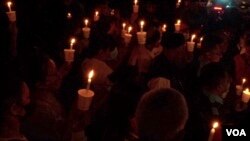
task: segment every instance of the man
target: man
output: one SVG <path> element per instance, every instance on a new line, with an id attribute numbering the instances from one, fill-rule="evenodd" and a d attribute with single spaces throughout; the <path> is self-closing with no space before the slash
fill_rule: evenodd
<path id="1" fill-rule="evenodd" d="M 136 113 L 136 119 L 138 130 L 139 140 L 142 141 L 181 141 L 181 134 L 183 130 L 188 117 L 188 112 L 187 105 L 185 99 L 182 94 L 177 91 L 173 89 L 159 89 L 148 92 L 144 95 L 140 101 L 137 108 Z"/>

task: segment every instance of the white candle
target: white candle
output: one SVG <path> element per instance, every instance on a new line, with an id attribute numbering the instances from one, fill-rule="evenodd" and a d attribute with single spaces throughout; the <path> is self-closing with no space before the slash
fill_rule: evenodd
<path id="1" fill-rule="evenodd" d="M 220 127 L 219 126 L 219 123 L 218 122 L 214 122 L 213 125 L 212 130 L 211 128 L 209 136 L 208 141 L 212 141 L 213 139 L 214 133 L 215 135 L 216 128 Z"/>
<path id="2" fill-rule="evenodd" d="M 99 11 L 95 11 L 94 20 L 94 21 L 98 21 L 99 19 Z"/>
<path id="3" fill-rule="evenodd" d="M 74 39 L 73 37 L 70 41 L 70 49 L 72 50 L 74 45 L 76 41 L 75 37 Z"/>
<path id="4" fill-rule="evenodd" d="M 91 70 L 88 75 L 88 79 L 87 88 L 86 87 L 87 91 L 90 89 L 90 85 L 93 77 L 94 76 L 94 72 L 95 71 Z"/>
<path id="5" fill-rule="evenodd" d="M 144 24 L 145 24 L 143 20 L 140 22 L 140 31 L 143 32 Z"/>
<path id="6" fill-rule="evenodd" d="M 247 80 L 244 78 L 242 80 L 242 87 L 244 87 L 244 83 L 245 84 Z"/>
<path id="7" fill-rule="evenodd" d="M 203 40 L 203 36 L 202 38 L 201 36 L 200 41 L 197 45 L 197 48 L 201 48 L 201 44 Z"/>
<path id="8" fill-rule="evenodd" d="M 188 52 L 193 52 L 194 50 L 195 42 L 192 40 L 194 40 L 196 36 L 194 33 L 191 38 L 191 41 L 189 42 L 187 42 L 187 48 Z"/>
<path id="9" fill-rule="evenodd" d="M 248 103 L 250 98 L 250 93 L 249 88 L 248 88 L 244 90 L 242 96 L 242 100 L 244 103 Z"/>
<path id="10" fill-rule="evenodd" d="M 8 1 L 10 2 L 7 2 L 7 5 L 10 13 L 12 10 L 11 8 L 12 2 Z"/>
<path id="11" fill-rule="evenodd" d="M 84 20 L 85 26 L 86 27 L 88 27 L 88 23 L 89 23 L 88 19 L 86 19 Z"/>
<path id="12" fill-rule="evenodd" d="M 175 28 L 178 33 L 180 30 L 181 25 L 181 21 L 182 20 L 178 19 L 175 25 Z"/>

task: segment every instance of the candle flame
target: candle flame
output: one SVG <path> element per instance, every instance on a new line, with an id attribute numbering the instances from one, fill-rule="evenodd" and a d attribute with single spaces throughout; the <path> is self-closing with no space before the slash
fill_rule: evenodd
<path id="1" fill-rule="evenodd" d="M 7 6 L 10 7 L 11 7 L 12 3 L 10 0 L 8 3 L 7 1 Z"/>
<path id="2" fill-rule="evenodd" d="M 165 24 L 163 24 L 162 29 L 163 32 L 165 32 L 167 27 L 167 25 Z"/>
<path id="3" fill-rule="evenodd" d="M 75 45 L 76 40 L 77 39 L 73 38 L 70 40 L 70 47 L 72 50 L 74 43 Z"/>
<path id="4" fill-rule="evenodd" d="M 145 22 L 142 20 L 140 21 L 141 31 L 143 31 L 143 29 Z"/>
<path id="5" fill-rule="evenodd" d="M 126 26 L 126 23 L 124 23 L 122 24 L 123 30 L 124 30 Z"/>
<path id="6" fill-rule="evenodd" d="M 191 38 L 191 42 L 193 42 L 193 41 L 196 37 L 196 35 L 194 33 Z"/>
<path id="7" fill-rule="evenodd" d="M 134 4 L 137 5 L 138 1 L 139 0 L 134 0 Z"/>
<path id="8" fill-rule="evenodd" d="M 72 16 L 70 12 L 67 13 L 67 17 L 69 20 Z"/>
<path id="9" fill-rule="evenodd" d="M 181 3 L 181 0 L 178 0 L 178 3 Z"/>
<path id="10" fill-rule="evenodd" d="M 243 92 L 244 94 L 249 95 L 250 95 L 250 93 L 249 88 L 246 88 Z"/>
<path id="11" fill-rule="evenodd" d="M 99 11 L 95 11 L 95 16 L 98 16 L 99 15 Z"/>
<path id="12" fill-rule="evenodd" d="M 246 78 L 243 78 L 242 81 L 242 85 L 245 84 L 246 80 Z"/>
<path id="13" fill-rule="evenodd" d="M 132 30 L 132 26 L 129 26 L 128 28 L 128 32 L 129 34 Z"/>
<path id="14" fill-rule="evenodd" d="M 219 123 L 218 122 L 214 122 L 213 125 L 213 129 L 215 129 L 219 127 Z"/>
<path id="15" fill-rule="evenodd" d="M 86 19 L 84 20 L 85 26 L 88 26 L 88 21 L 89 23 L 88 19 Z"/>
<path id="16" fill-rule="evenodd" d="M 181 24 L 181 20 L 179 19 L 178 19 L 176 24 L 180 25 Z"/>
<path id="17" fill-rule="evenodd" d="M 88 75 L 88 82 L 91 82 L 92 77 L 93 79 L 94 74 L 94 70 L 91 70 Z"/>
<path id="18" fill-rule="evenodd" d="M 201 43 L 203 41 L 203 37 L 201 37 L 200 40 Z"/>

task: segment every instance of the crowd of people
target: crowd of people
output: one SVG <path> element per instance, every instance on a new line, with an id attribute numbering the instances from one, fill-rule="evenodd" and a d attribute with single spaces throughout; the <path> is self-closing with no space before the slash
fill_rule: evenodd
<path id="1" fill-rule="evenodd" d="M 208 140 L 213 123 L 218 121 L 219 127 L 214 136 L 213 141 L 221 141 L 222 131 L 223 126 L 240 127 L 249 127 L 250 109 L 249 104 L 242 100 L 243 90 L 250 87 L 250 24 L 246 21 L 242 20 L 241 24 L 237 27 L 218 21 L 205 21 L 200 25 L 188 13 L 187 3 L 183 3 L 176 9 L 176 0 L 170 1 L 164 0 L 160 1 L 146 0 L 139 2 L 140 9 L 138 13 L 134 13 L 132 9 L 133 2 L 109 0 L 91 1 L 66 0 L 62 1 L 31 1 L 23 2 L 17 0 L 13 2 L 17 18 L 16 22 L 9 22 L 5 2 L 0 2 L 0 27 L 1 59 L 2 71 L 1 75 L 0 118 L 0 141 L 142 141 L 204 141 Z M 90 89 L 95 93 L 89 110 L 83 111 L 77 108 L 78 90 L 87 87 L 88 74 L 90 70 L 95 70 Z M 72 36 L 76 38 L 74 58 L 73 62 L 66 62 L 64 56 L 64 49 L 70 46 L 69 41 Z M 145 44 L 138 44 L 136 32 L 140 31 L 139 23 L 142 18 L 145 22 L 144 32 L 147 32 Z M 122 24 L 133 25 L 131 42 L 125 44 Z M 85 18 L 89 19 L 91 29 L 89 38 L 84 38 L 82 30 Z M 194 39 L 195 44 L 194 51 L 187 50 L 187 41 L 190 41 L 192 32 L 204 40 Z M 182 19 L 181 31 L 176 31 L 174 24 L 178 17 Z M 96 21 L 92 19 L 95 10 L 99 10 L 100 18 Z M 164 23 L 168 24 L 166 30 L 161 27 Z M 241 86 L 240 93 L 237 86 Z"/>

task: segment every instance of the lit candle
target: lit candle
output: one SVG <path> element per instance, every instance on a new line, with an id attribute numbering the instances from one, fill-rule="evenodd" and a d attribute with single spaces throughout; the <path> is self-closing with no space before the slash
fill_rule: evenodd
<path id="1" fill-rule="evenodd" d="M 72 50 L 74 45 L 76 41 L 75 37 L 74 39 L 73 37 L 70 41 L 70 49 Z"/>
<path id="2" fill-rule="evenodd" d="M 194 33 L 191 37 L 191 41 L 187 42 L 187 48 L 188 52 L 193 52 L 194 50 L 195 42 L 192 40 L 194 40 L 196 36 Z"/>
<path id="3" fill-rule="evenodd" d="M 212 141 L 213 139 L 214 133 L 215 135 L 216 128 L 220 127 L 219 126 L 219 123 L 218 122 L 214 122 L 213 125 L 212 130 L 211 128 L 209 136 L 208 141 Z"/>
<path id="4" fill-rule="evenodd" d="M 134 0 L 133 11 L 134 13 L 138 13 L 139 9 L 138 2 L 138 0 Z"/>
<path id="5" fill-rule="evenodd" d="M 94 20 L 94 21 L 98 21 L 99 19 L 99 11 L 95 11 Z"/>
<path id="6" fill-rule="evenodd" d="M 244 85 L 246 82 L 247 81 L 246 78 L 243 78 L 242 81 L 242 87 L 244 87 Z"/>
<path id="7" fill-rule="evenodd" d="M 91 70 L 88 75 L 88 79 L 87 88 L 86 87 L 87 91 L 90 89 L 90 85 L 93 77 L 94 76 L 94 72 L 95 71 Z"/>
<path id="8" fill-rule="evenodd" d="M 143 20 L 140 22 L 140 26 L 141 32 L 143 32 L 144 24 L 145 24 Z"/>
<path id="9" fill-rule="evenodd" d="M 85 26 L 86 27 L 87 27 L 89 22 L 88 19 L 86 19 L 84 20 Z"/>
<path id="10" fill-rule="evenodd" d="M 67 13 L 67 18 L 70 19 L 72 18 L 72 16 L 70 12 Z"/>
<path id="11" fill-rule="evenodd" d="M 202 38 L 201 36 L 200 41 L 197 45 L 197 48 L 201 48 L 201 44 L 203 40 L 203 36 Z"/>
<path id="12" fill-rule="evenodd" d="M 250 93 L 249 88 L 248 88 L 244 90 L 242 96 L 242 100 L 244 103 L 248 103 L 250 98 Z"/>
<path id="13" fill-rule="evenodd" d="M 132 30 L 132 26 L 129 26 L 128 29 L 128 33 L 129 35 Z"/>
<path id="14" fill-rule="evenodd" d="M 175 28 L 178 33 L 180 31 L 181 21 L 182 20 L 178 19 L 175 25 Z"/>
<path id="15" fill-rule="evenodd" d="M 123 31 L 125 31 L 126 23 L 123 23 L 122 26 L 123 27 Z"/>
<path id="16" fill-rule="evenodd" d="M 11 7 L 12 3 L 10 0 L 8 3 L 7 1 L 7 5 L 10 13 L 12 11 Z"/>
<path id="17" fill-rule="evenodd" d="M 167 25 L 165 24 L 163 24 L 162 28 L 162 32 L 166 32 Z"/>

